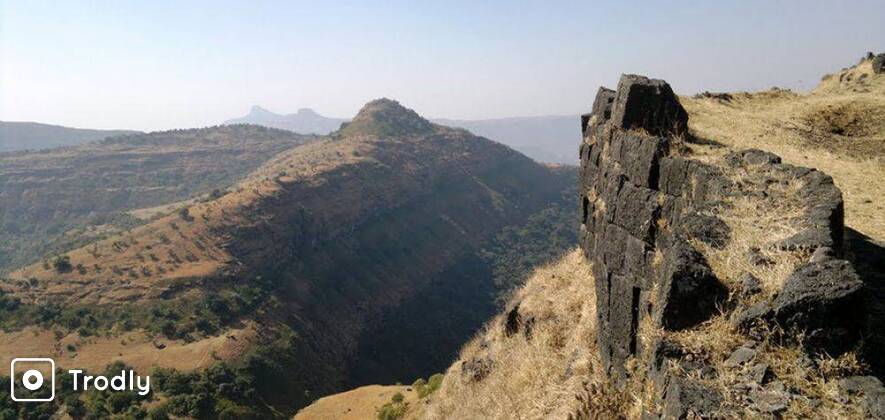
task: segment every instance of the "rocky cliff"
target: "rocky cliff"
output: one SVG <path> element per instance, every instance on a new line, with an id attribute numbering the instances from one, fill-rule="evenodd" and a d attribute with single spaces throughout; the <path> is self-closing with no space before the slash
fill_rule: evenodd
<path id="1" fill-rule="evenodd" d="M 753 121 L 732 108 L 757 106 L 775 95 L 779 110 L 790 109 L 791 101 L 817 100 L 850 101 L 844 97 L 820 93 L 804 98 L 782 91 L 747 94 L 713 94 L 679 100 L 665 82 L 626 74 L 615 90 L 600 88 L 591 112 L 580 118 L 584 137 L 580 147 L 580 249 L 552 265 L 542 267 L 474 340 L 470 341 L 447 371 L 439 392 L 403 408 L 408 418 L 645 418 L 882 418 L 885 413 L 885 392 L 875 363 L 881 358 L 876 274 L 868 260 L 882 253 L 846 243 L 844 217 L 852 212 L 829 174 L 784 162 L 779 156 L 762 150 L 741 148 L 730 123 L 736 119 L 748 131 Z M 756 145 L 784 145 L 756 132 Z M 771 132 L 781 136 L 784 129 L 765 121 Z M 852 185 L 843 171 L 839 185 Z M 856 189 L 846 201 L 857 202 Z M 703 137 L 713 131 L 724 138 Z M 814 154 L 806 145 L 803 156 Z M 691 123 L 700 114 L 701 124 Z"/>
<path id="2" fill-rule="evenodd" d="M 593 269 L 596 293 L 597 337 L 601 360 L 611 380 L 622 386 L 639 378 L 654 389 L 644 409 L 665 417 L 682 417 L 692 413 L 707 416 L 728 415 L 747 408 L 771 415 L 785 409 L 798 394 L 768 388 L 764 380 L 768 366 L 751 362 L 756 357 L 758 340 L 798 344 L 806 355 L 838 357 L 858 346 L 864 319 L 863 283 L 843 255 L 843 197 L 829 176 L 815 170 L 783 164 L 778 156 L 756 150 L 731 152 L 709 163 L 681 155 L 680 149 L 693 140 L 687 135 L 688 116 L 666 82 L 625 74 L 615 91 L 600 88 L 591 114 L 583 117 L 584 139 L 580 149 L 582 209 L 581 246 Z M 723 220 L 749 200 L 761 208 L 779 208 L 792 230 L 780 236 L 773 231 L 766 245 L 749 247 L 732 256 L 746 259 L 754 268 L 744 272 L 715 270 L 708 260 L 725 248 L 736 250 L 733 228 Z M 723 313 L 727 314 L 736 334 L 747 340 L 725 361 L 737 367 L 747 364 L 760 380 L 735 379 L 725 391 L 708 385 L 725 375 L 714 362 L 691 352 L 692 343 L 669 338 L 668 334 L 691 330 Z M 756 267 L 777 265 L 781 260 L 794 261 L 783 280 L 760 282 Z M 754 221 L 764 228 L 765 220 Z"/>

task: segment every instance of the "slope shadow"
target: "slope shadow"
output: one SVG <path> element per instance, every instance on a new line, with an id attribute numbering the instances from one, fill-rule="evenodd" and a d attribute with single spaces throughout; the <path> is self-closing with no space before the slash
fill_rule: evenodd
<path id="1" fill-rule="evenodd" d="M 885 355 L 882 350 L 885 346 L 885 319 L 885 244 L 867 236 L 853 229 L 846 227 L 846 255 L 853 263 L 866 288 L 865 301 L 867 313 L 864 346 L 865 359 L 870 363 L 874 374 L 881 378 L 885 377 Z"/>

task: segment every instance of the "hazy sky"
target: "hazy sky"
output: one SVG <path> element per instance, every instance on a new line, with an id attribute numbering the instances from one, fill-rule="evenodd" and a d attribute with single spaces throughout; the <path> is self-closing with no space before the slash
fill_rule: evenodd
<path id="1" fill-rule="evenodd" d="M 25 120 L 94 128 L 127 128 L 147 130 L 211 125 L 246 113 L 254 103 L 279 112 L 293 112 L 300 107 L 311 107 L 328 116 L 350 117 L 368 100 L 383 96 L 394 98 L 428 117 L 479 118 L 529 115 L 572 114 L 587 111 L 599 84 L 614 86 L 620 73 L 639 73 L 668 80 L 679 94 L 707 90 L 751 90 L 779 86 L 810 89 L 823 74 L 854 63 L 866 50 L 885 51 L 885 1 L 770 1 L 631 1 L 422 1 L 356 2 L 342 1 L 135 1 L 81 2 L 0 0 L 0 120 Z"/>

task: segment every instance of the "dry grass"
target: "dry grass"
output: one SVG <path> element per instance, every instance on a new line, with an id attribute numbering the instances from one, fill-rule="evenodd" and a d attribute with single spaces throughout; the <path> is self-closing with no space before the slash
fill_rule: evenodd
<path id="1" fill-rule="evenodd" d="M 705 256 L 717 277 L 729 287 L 733 304 L 741 308 L 762 300 L 771 300 L 782 288 L 785 281 L 809 256 L 806 252 L 777 250 L 768 246 L 773 242 L 789 237 L 803 229 L 803 206 L 789 199 L 804 186 L 798 180 L 791 180 L 783 185 L 774 183 L 765 186 L 773 194 L 729 197 L 713 212 L 731 228 L 731 239 L 721 248 L 714 248 L 700 241 L 693 241 L 693 245 Z M 852 351 L 834 359 L 825 357 L 814 363 L 807 359 L 800 343 L 787 345 L 771 340 L 776 334 L 762 334 L 767 339 L 753 344 L 757 352 L 754 362 L 768 365 L 774 378 L 798 396 L 790 401 L 783 416 L 787 418 L 862 418 L 861 403 L 847 400 L 838 392 L 835 380 L 840 376 L 863 373 L 864 369 Z M 722 395 L 726 411 L 746 417 L 760 416 L 758 412 L 750 411 L 746 386 L 759 391 L 764 387 L 747 381 L 749 365 L 738 367 L 727 365 L 726 360 L 739 346 L 747 344 L 751 340 L 742 334 L 728 321 L 731 310 L 723 308 L 723 312 L 697 327 L 687 330 L 659 334 L 668 342 L 678 345 L 689 358 L 715 370 L 715 375 L 703 375 L 699 372 L 679 372 L 716 390 Z M 745 273 L 751 273 L 759 279 L 763 292 L 754 296 L 741 296 L 738 278 Z M 734 184 L 746 187 L 753 184 L 752 174 L 741 168 L 723 168 Z M 754 263 L 750 257 L 753 251 L 768 262 L 763 264 Z M 713 162 L 719 157 L 709 153 L 703 158 Z M 639 385 L 632 384 L 633 392 L 643 392 Z M 650 395 L 646 394 L 643 401 L 650 400 Z"/>
<path id="2" fill-rule="evenodd" d="M 520 419 L 565 418 L 582 404 L 576 397 L 588 391 L 594 394 L 591 399 L 595 412 L 618 407 L 618 411 L 623 403 L 602 378 L 595 340 L 595 296 L 593 280 L 589 265 L 579 250 L 575 250 L 556 263 L 538 269 L 525 286 L 516 293 L 512 302 L 519 302 L 522 319 L 535 318 L 529 339 L 523 329 L 509 337 L 505 336 L 502 316 L 493 319 L 479 335 L 464 347 L 459 358 L 447 372 L 442 387 L 425 406 L 421 404 L 411 417 L 437 419 Z M 462 361 L 490 357 L 493 363 L 488 375 L 477 381 L 462 373 Z"/>
<path id="3" fill-rule="evenodd" d="M 755 345 L 757 352 L 753 362 L 768 365 L 774 380 L 782 382 L 785 388 L 795 394 L 782 414 L 783 418 L 864 418 L 862 403 L 838 391 L 837 379 L 846 376 L 862 374 L 867 370 L 852 351 L 835 358 L 821 356 L 813 362 L 805 353 L 800 344 L 784 345 L 771 340 L 766 340 Z M 729 366 L 724 362 L 734 350 L 746 342 L 747 338 L 737 333 L 722 314 L 694 329 L 667 334 L 667 339 L 681 347 L 696 360 L 701 360 L 716 371 L 715 375 L 706 377 L 697 372 L 679 372 L 683 375 L 689 376 L 718 391 L 724 399 L 723 407 L 744 417 L 752 417 L 760 415 L 750 410 L 746 390 L 741 388 L 749 385 L 751 389 L 761 390 L 762 386 L 747 382 L 746 376 L 752 363 L 741 367 Z"/>
<path id="4" fill-rule="evenodd" d="M 414 404 L 418 398 L 414 388 L 410 386 L 394 385 L 383 386 L 379 385 L 368 385 L 345 392 L 321 398 L 299 412 L 294 416 L 292 420 L 366 420 L 375 418 L 379 408 L 390 402 L 393 396 L 398 393 L 403 394 L 406 404 Z"/>
<path id="5" fill-rule="evenodd" d="M 326 182 L 322 175 L 341 167 L 366 161 L 374 143 L 356 140 L 321 141 L 288 150 L 275 156 L 222 196 L 211 200 L 192 200 L 138 211 L 141 217 L 160 217 L 150 223 L 66 253 L 74 269 L 64 273 L 57 272 L 47 260 L 10 273 L 9 278 L 18 282 L 36 278 L 39 287 L 11 290 L 25 302 L 39 301 L 48 297 L 60 300 L 102 304 L 153 298 L 169 288 L 199 279 L 211 278 L 222 273 L 235 260 L 224 244 L 231 239 L 228 234 L 233 227 L 249 226 L 262 222 L 255 216 L 262 201 L 280 194 L 285 185 L 300 182 Z M 346 206 L 332 206 L 325 214 L 331 218 L 336 211 L 349 212 L 353 208 Z M 186 217 L 176 210 L 186 210 Z"/>
<path id="6" fill-rule="evenodd" d="M 806 96 L 780 90 L 747 94 L 735 94 L 733 100 L 725 102 L 711 99 L 679 98 L 691 116 L 689 122 L 692 133 L 698 137 L 722 143 L 732 149 L 756 148 L 770 151 L 782 157 L 784 162 L 818 169 L 833 177 L 837 185 L 843 192 L 846 205 L 846 225 L 879 241 L 885 240 L 885 204 L 882 199 L 885 195 L 885 146 L 885 76 L 869 74 L 860 84 L 836 83 L 837 75 L 823 81 L 818 89 Z M 814 125 L 841 124 L 848 134 L 863 134 L 859 136 L 837 135 Z M 848 71 L 867 72 L 868 63 Z"/>
<path id="7" fill-rule="evenodd" d="M 191 342 L 154 337 L 140 330 L 123 333 L 117 336 L 97 336 L 83 337 L 76 333 L 63 334 L 35 327 L 30 327 L 16 332 L 0 332 L 0 375 L 8 375 L 9 362 L 14 356 L 25 355 L 36 357 L 51 357 L 63 368 L 81 368 L 94 371 L 101 371 L 114 361 L 121 361 L 141 372 L 147 372 L 156 367 L 164 367 L 187 371 L 208 367 L 220 360 L 230 360 L 239 357 L 258 340 L 258 332 L 254 323 L 249 322 L 241 328 L 229 329 L 218 335 Z"/>
<path id="8" fill-rule="evenodd" d="M 692 241 L 693 245 L 702 252 L 718 278 L 726 284 L 733 293 L 740 290 L 739 277 L 749 272 L 760 280 L 763 291 L 762 297 L 770 299 L 782 288 L 785 281 L 798 265 L 807 260 L 808 255 L 800 251 L 785 251 L 770 247 L 771 243 L 790 237 L 803 229 L 803 216 L 806 210 L 801 204 L 790 200 L 802 186 L 799 181 L 791 180 L 787 185 L 774 184 L 766 185 L 767 191 L 776 193 L 769 194 L 764 198 L 746 195 L 735 197 L 725 197 L 723 204 L 712 211 L 728 225 L 731 231 L 731 238 L 724 247 L 718 249 L 700 241 Z M 728 175 L 733 183 L 747 185 L 753 182 L 751 174 L 744 168 L 730 169 Z M 754 253 L 769 263 L 755 264 L 750 257 Z"/>

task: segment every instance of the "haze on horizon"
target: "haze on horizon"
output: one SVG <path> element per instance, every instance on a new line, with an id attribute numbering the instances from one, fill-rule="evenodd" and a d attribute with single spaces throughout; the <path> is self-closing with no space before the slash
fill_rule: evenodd
<path id="1" fill-rule="evenodd" d="M 36 2 L 0 1 L 0 121 L 33 121 L 78 127 L 152 130 L 213 125 L 244 114 L 255 104 L 283 114 L 308 106 L 326 116 L 351 117 L 368 99 L 390 97 L 428 117 L 470 119 L 586 113 L 598 85 L 614 85 L 622 72 L 639 73 L 668 80 L 679 93 L 765 89 L 775 86 L 804 90 L 814 87 L 821 75 L 837 70 L 832 63 L 853 64 L 865 51 L 885 51 L 885 1 L 858 0 L 849 5 L 823 1 L 672 2 L 665 5 L 642 2 L 485 2 L 449 1 L 417 4 L 413 2 L 203 2 Z"/>

